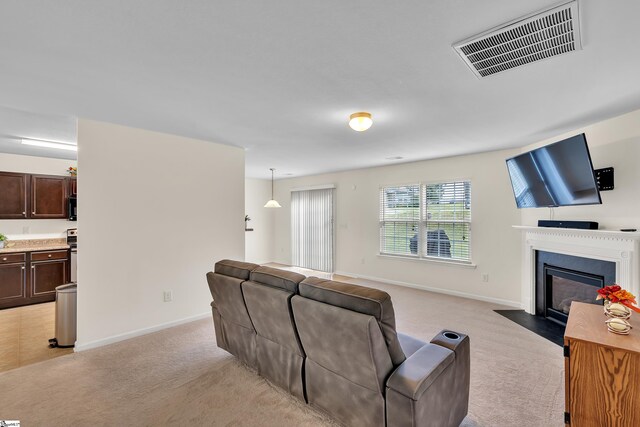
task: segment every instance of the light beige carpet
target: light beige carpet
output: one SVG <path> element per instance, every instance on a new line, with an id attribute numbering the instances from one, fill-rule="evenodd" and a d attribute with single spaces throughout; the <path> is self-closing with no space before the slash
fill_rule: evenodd
<path id="1" fill-rule="evenodd" d="M 0 419 L 20 419 L 24 426 L 64 425 L 69 426 L 153 426 L 165 425 L 190 426 L 328 426 L 331 421 L 271 385 L 216 346 L 211 319 L 206 319 L 97 349 L 74 354 L 0 373 Z M 463 426 L 561 426 L 563 407 L 563 360 L 561 348 L 491 311 L 502 306 L 406 288 L 353 279 L 354 283 L 374 285 L 392 294 L 399 330 L 427 341 L 444 327 L 470 334 L 472 351 L 470 409 Z"/>

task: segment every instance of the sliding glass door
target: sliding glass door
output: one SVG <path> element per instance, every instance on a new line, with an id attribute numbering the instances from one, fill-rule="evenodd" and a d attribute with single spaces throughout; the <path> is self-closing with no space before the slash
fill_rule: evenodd
<path id="1" fill-rule="evenodd" d="M 328 272 L 333 272 L 334 232 L 334 188 L 329 188 L 296 191 L 292 191 L 291 196 L 292 252 L 292 264 L 295 266 Z"/>

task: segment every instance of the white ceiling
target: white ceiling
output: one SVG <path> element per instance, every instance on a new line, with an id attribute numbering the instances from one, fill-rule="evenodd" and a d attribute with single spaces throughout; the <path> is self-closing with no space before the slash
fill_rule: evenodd
<path id="1" fill-rule="evenodd" d="M 77 121 L 76 117 L 32 113 L 4 107 L 0 107 L 0 152 L 5 153 L 58 158 L 73 160 L 77 159 L 77 153 L 73 151 L 22 145 L 22 138 L 31 139 L 77 144 Z"/>
<path id="2" fill-rule="evenodd" d="M 113 0 L 9 1 L 0 1 L 0 93 L 1 104 L 24 110 L 89 118 L 198 138 L 247 148 L 247 177 L 269 178 L 269 167 L 277 167 L 276 176 L 292 172 L 295 176 L 392 163 L 387 157 L 401 156 L 410 161 L 525 145 L 595 121 L 640 108 L 640 58 L 638 54 L 640 3 L 636 0 L 580 0 L 583 50 L 478 80 L 450 47 L 453 43 L 520 16 L 557 4 L 553 1 L 472 0 L 444 1 L 329 0 L 227 1 Z M 348 114 L 362 110 L 373 113 L 374 127 L 362 134 L 347 128 Z"/>

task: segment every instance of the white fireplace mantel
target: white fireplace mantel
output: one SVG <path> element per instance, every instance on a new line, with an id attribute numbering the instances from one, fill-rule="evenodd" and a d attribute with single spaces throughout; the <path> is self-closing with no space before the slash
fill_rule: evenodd
<path id="1" fill-rule="evenodd" d="M 614 262 L 616 266 L 616 283 L 636 296 L 640 296 L 640 232 L 625 232 L 609 230 L 591 230 L 552 228 L 529 226 L 512 226 L 523 232 L 522 271 L 522 306 L 527 313 L 535 314 L 536 251 L 543 251 Z"/>

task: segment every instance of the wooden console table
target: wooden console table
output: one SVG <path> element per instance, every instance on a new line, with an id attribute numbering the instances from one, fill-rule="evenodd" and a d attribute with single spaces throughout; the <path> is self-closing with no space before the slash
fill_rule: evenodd
<path id="1" fill-rule="evenodd" d="M 621 427 L 632 426 L 640 426 L 640 313 L 633 313 L 630 322 L 633 327 L 630 334 L 626 336 L 608 332 L 602 306 L 576 302 L 572 302 L 564 339 L 565 371 L 565 424 L 573 427 L 594 426 L 600 427 L 609 426 Z"/>

